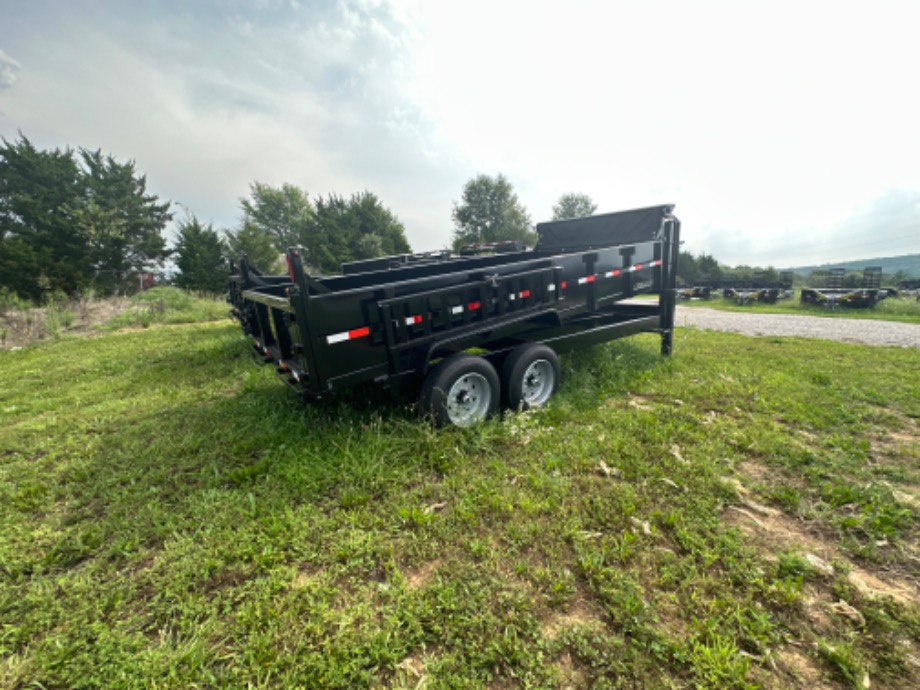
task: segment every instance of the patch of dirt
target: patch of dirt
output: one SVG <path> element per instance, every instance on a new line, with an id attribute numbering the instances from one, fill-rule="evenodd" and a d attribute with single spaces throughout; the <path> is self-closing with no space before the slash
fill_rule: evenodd
<path id="1" fill-rule="evenodd" d="M 750 460 L 746 460 L 743 469 L 745 475 L 756 481 L 761 483 L 768 482 L 776 476 L 777 470 L 756 461 Z"/>
<path id="2" fill-rule="evenodd" d="M 648 396 L 636 395 L 631 395 L 628 400 L 628 406 L 644 411 L 648 411 L 654 409 L 654 400 Z"/>
<path id="3" fill-rule="evenodd" d="M 578 688 L 586 687 L 588 679 L 582 670 L 580 670 L 568 652 L 565 652 L 559 659 L 556 664 L 556 668 L 558 672 L 559 687 L 565 690 L 574 690 Z"/>
<path id="4" fill-rule="evenodd" d="M 417 568 L 406 573 L 407 586 L 411 589 L 417 589 L 424 586 L 441 564 L 441 559 L 436 559 Z"/>
<path id="5" fill-rule="evenodd" d="M 239 586 L 248 580 L 252 574 L 247 571 L 236 569 L 223 569 L 213 574 L 205 585 L 204 590 L 208 594 L 221 589 Z"/>
<path id="6" fill-rule="evenodd" d="M 817 662 L 800 650 L 790 646 L 778 651 L 775 658 L 778 668 L 777 677 L 772 678 L 776 683 L 764 686 L 774 688 L 787 688 L 792 687 L 807 688 L 811 690 L 834 690 L 842 686 L 825 679 Z"/>
<path id="7" fill-rule="evenodd" d="M 552 616 L 541 628 L 541 635 L 547 639 L 555 639 L 564 629 L 576 627 L 584 627 L 594 629 L 602 629 L 604 624 L 599 614 L 595 613 L 585 601 L 578 601 L 565 611 Z"/>
<path id="8" fill-rule="evenodd" d="M 290 587 L 292 589 L 301 589 L 314 579 L 321 576 L 325 573 L 325 569 L 321 568 L 314 568 L 316 569 L 306 567 L 299 569 L 291 582 Z"/>
<path id="9" fill-rule="evenodd" d="M 750 537 L 752 543 L 770 558 L 780 551 L 796 550 L 815 555 L 828 562 L 837 561 L 846 563 L 850 571 L 847 579 L 862 595 L 870 598 L 889 596 L 902 605 L 920 605 L 920 594 L 916 585 L 908 581 L 888 574 L 870 573 L 852 563 L 838 548 L 830 535 L 823 535 L 816 529 L 810 529 L 808 523 L 792 518 L 781 512 L 747 500 L 740 506 L 730 506 L 725 512 L 723 517 L 727 523 L 736 527 Z"/>
<path id="10" fill-rule="evenodd" d="M 73 300 L 57 305 L 52 313 L 47 307 L 39 307 L 22 310 L 10 309 L 0 313 L 0 349 L 11 349 L 25 346 L 52 336 L 56 333 L 81 333 L 90 331 L 111 320 L 131 306 L 131 301 L 124 297 L 99 300 Z"/>
<path id="11" fill-rule="evenodd" d="M 829 592 L 824 592 L 815 587 L 806 585 L 802 592 L 802 603 L 805 614 L 815 632 L 820 635 L 829 635 L 834 631 L 835 623 L 829 612 L 832 600 Z"/>

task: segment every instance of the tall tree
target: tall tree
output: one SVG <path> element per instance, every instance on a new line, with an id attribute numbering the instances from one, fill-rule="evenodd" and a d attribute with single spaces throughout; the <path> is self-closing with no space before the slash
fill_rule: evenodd
<path id="1" fill-rule="evenodd" d="M 693 254 L 687 251 L 680 251 L 678 258 L 678 277 L 685 286 L 692 286 L 696 285 L 699 279 L 699 266 L 697 261 Z"/>
<path id="2" fill-rule="evenodd" d="M 236 263 L 242 255 L 246 255 L 249 262 L 262 272 L 268 274 L 273 274 L 281 271 L 280 253 L 276 248 L 270 236 L 255 224 L 244 220 L 240 228 L 233 230 L 225 231 L 225 247 L 228 257 Z"/>
<path id="3" fill-rule="evenodd" d="M 291 184 L 284 183 L 279 189 L 260 182 L 254 182 L 250 187 L 251 199 L 241 199 L 244 218 L 244 222 L 253 225 L 269 236 L 278 252 L 284 252 L 288 247 L 303 244 L 314 210 L 306 192 Z"/>
<path id="4" fill-rule="evenodd" d="M 161 203 L 146 191 L 146 177 L 137 175 L 133 162 L 120 163 L 98 151 L 92 152 L 81 149 L 77 157 L 72 150 L 40 151 L 21 133 L 17 142 L 4 141 L 0 151 L 0 269 L 0 286 L 8 287 L 27 297 L 38 300 L 45 291 L 75 292 L 93 282 L 103 287 L 123 287 L 130 273 L 146 269 L 166 256 L 167 252 L 162 233 L 171 216 L 168 202 Z"/>
<path id="5" fill-rule="evenodd" d="M 63 150 L 39 151 L 22 133 L 14 143 L 3 139 L 0 148 L 0 287 L 6 287 L 27 298 L 38 300 L 45 289 L 73 292 L 89 282 L 92 276 L 85 240 L 80 231 L 70 222 L 65 210 L 79 201 L 81 172 L 70 149 Z"/>
<path id="6" fill-rule="evenodd" d="M 146 193 L 146 176 L 136 174 L 135 162 L 120 163 L 111 156 L 103 156 L 101 151 L 89 151 L 81 149 L 79 154 L 83 169 L 81 177 L 81 195 L 77 203 L 70 207 L 68 215 L 74 224 L 84 235 L 97 284 L 106 289 L 118 290 L 125 288 L 132 274 L 149 270 L 161 263 L 169 253 L 162 233 L 171 217 L 170 202 L 160 203 L 156 196 Z"/>
<path id="7" fill-rule="evenodd" d="M 491 242 L 505 240 L 520 240 L 532 245 L 536 242 L 536 235 L 532 230 L 530 216 L 518 199 L 509 181 L 501 173 L 494 178 L 487 175 L 481 174 L 467 182 L 464 188 L 461 202 L 453 206 L 452 217 L 455 225 L 453 243 L 455 250 L 466 244 Z"/>
<path id="8" fill-rule="evenodd" d="M 386 208 L 374 194 L 367 191 L 354 195 L 349 199 L 333 194 L 317 199 L 312 223 L 303 243 L 307 251 L 308 262 L 313 269 L 328 273 L 338 273 L 343 262 L 407 252 L 411 251 L 403 225 L 393 213 Z"/>
<path id="9" fill-rule="evenodd" d="M 722 270 L 716 259 L 711 255 L 701 253 L 697 260 L 697 264 L 700 281 L 706 283 L 717 282 L 721 280 L 722 276 Z"/>
<path id="10" fill-rule="evenodd" d="M 279 189 L 258 182 L 251 185 L 252 198 L 242 200 L 243 222 L 238 230 L 227 234 L 227 242 L 232 258 L 244 251 L 259 268 L 266 270 L 259 262 L 266 260 L 265 241 L 267 237 L 277 253 L 289 247 L 298 245 L 304 249 L 304 262 L 310 271 L 330 274 L 339 272 L 343 262 L 411 251 L 402 222 L 382 204 L 376 195 L 366 191 L 347 198 L 334 194 L 311 201 L 306 192 L 286 183 Z"/>
<path id="11" fill-rule="evenodd" d="M 203 226 L 193 214 L 178 225 L 179 236 L 174 252 L 178 273 L 175 279 L 176 285 L 184 289 L 216 293 L 225 290 L 225 276 L 223 254 L 224 247 L 218 234 L 211 225 Z"/>
<path id="12" fill-rule="evenodd" d="M 561 220 L 577 218 L 593 215 L 597 209 L 597 205 L 588 195 L 581 193 L 567 193 L 562 195 L 556 205 L 553 206 L 553 215 L 552 220 Z"/>

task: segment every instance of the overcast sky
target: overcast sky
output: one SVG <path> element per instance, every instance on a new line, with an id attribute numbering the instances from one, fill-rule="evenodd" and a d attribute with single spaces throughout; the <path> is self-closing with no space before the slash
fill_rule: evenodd
<path id="1" fill-rule="evenodd" d="M 713 253 L 722 263 L 788 266 L 920 252 L 920 2 L 704 1 L 392 1 L 236 0 L 145 2 L 137 0 L 0 0 L 0 136 L 13 140 L 20 129 L 37 147 L 97 147 L 121 160 L 134 159 L 155 194 L 183 205 L 216 228 L 234 227 L 251 182 L 292 183 L 315 195 L 370 190 L 402 220 L 415 251 L 446 247 L 452 232 L 451 210 L 467 180 L 479 173 L 506 175 L 535 222 L 547 220 L 560 194 L 574 190 L 592 196 L 602 212 L 674 202 L 689 251 Z"/>

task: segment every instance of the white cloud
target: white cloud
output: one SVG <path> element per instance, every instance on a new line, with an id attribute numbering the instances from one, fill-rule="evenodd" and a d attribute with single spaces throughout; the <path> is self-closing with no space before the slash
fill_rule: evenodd
<path id="1" fill-rule="evenodd" d="M 6 53 L 0 48 L 0 92 L 11 88 L 17 83 L 17 73 L 21 68 L 21 64 Z"/>
<path id="2" fill-rule="evenodd" d="M 841 234 L 867 232 L 882 245 L 883 231 L 853 230 L 852 218 L 885 224 L 873 202 L 897 190 L 920 190 L 920 140 L 914 134 L 920 106 L 911 89 L 920 46 L 911 35 L 920 11 L 914 3 L 882 2 L 864 8 L 821 3 L 648 2 L 438 2 L 366 0 L 331 2 L 224 2 L 221 11 L 198 4 L 93 6 L 50 12 L 37 0 L 15 13 L 0 42 L 29 68 L 28 75 L 11 62 L 16 88 L 5 90 L 0 132 L 8 137 L 20 129 L 38 145 L 100 147 L 122 158 L 135 158 L 158 194 L 181 201 L 204 219 L 232 225 L 251 181 L 292 182 L 315 194 L 373 191 L 406 223 L 410 243 L 419 250 L 441 247 L 449 241 L 451 203 L 460 197 L 463 183 L 477 172 L 506 174 L 536 221 L 547 218 L 561 193 L 588 192 L 605 211 L 657 203 L 676 203 L 688 248 L 733 263 L 785 263 L 779 247 L 842 247 Z M 878 254 L 873 244 L 849 243 L 853 254 Z M 6 78 L 7 55 L 0 52 L 0 81 Z"/>

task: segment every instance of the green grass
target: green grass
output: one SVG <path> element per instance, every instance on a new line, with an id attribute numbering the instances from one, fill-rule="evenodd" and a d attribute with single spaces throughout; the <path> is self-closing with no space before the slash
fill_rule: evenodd
<path id="1" fill-rule="evenodd" d="M 920 613 L 916 604 L 862 595 L 847 575 L 858 570 L 891 582 L 916 581 L 918 509 L 920 389 L 914 350 L 680 330 L 672 360 L 662 360 L 653 335 L 626 339 L 563 358 L 564 388 L 545 410 L 508 416 L 469 430 L 431 430 L 406 403 L 378 404 L 359 394 L 304 407 L 268 370 L 254 367 L 235 324 L 216 322 L 121 331 L 91 338 L 66 338 L 0 354 L 0 687 L 585 687 L 796 687 L 817 680 L 831 687 L 858 687 L 866 673 L 876 687 L 917 687 Z M 836 570 L 826 575 L 805 559 L 817 543 Z M 796 541 L 765 527 L 780 518 L 810 541 Z M 841 598 L 860 611 L 861 625 L 831 608 Z M 782 511 L 769 519 L 754 509 Z"/>
<path id="2" fill-rule="evenodd" d="M 763 313 L 779 313 L 829 317 L 886 320 L 920 324 L 920 301 L 912 297 L 896 298 L 892 297 L 884 299 L 871 308 L 862 308 L 838 307 L 833 309 L 818 305 L 800 303 L 798 291 L 792 299 L 781 300 L 774 304 L 764 304 L 756 303 L 739 305 L 732 300 L 716 296 L 709 300 L 678 300 L 678 305 L 694 307 L 705 307 L 729 311 Z"/>
<path id="3" fill-rule="evenodd" d="M 209 296 L 195 295 L 175 287 L 155 287 L 146 291 L 138 293 L 131 297 L 132 306 L 106 323 L 105 328 L 110 330 L 131 327 L 148 327 L 153 324 L 176 324 L 215 320 L 226 316 L 229 309 L 223 296 Z"/>

